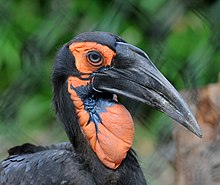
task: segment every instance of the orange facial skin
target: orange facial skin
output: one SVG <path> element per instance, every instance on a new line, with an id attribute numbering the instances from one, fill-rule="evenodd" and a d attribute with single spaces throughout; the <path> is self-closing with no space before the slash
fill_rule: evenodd
<path id="1" fill-rule="evenodd" d="M 88 97 L 84 98 L 81 97 L 79 89 L 86 89 L 90 82 L 89 80 L 83 80 L 76 77 L 70 76 L 68 79 L 68 91 L 75 107 L 78 120 L 83 132 L 87 138 L 89 142 L 91 147 L 98 157 L 103 164 L 108 167 L 112 169 L 118 168 L 122 161 L 126 156 L 128 151 L 131 147 L 133 142 L 134 132 L 134 126 L 132 118 L 130 114 L 125 107 L 117 102 L 117 98 L 113 95 L 112 98 L 107 97 L 100 97 L 92 99 L 94 105 L 91 110 L 87 108 L 85 102 L 90 95 Z M 103 58 L 103 62 L 102 66 L 109 66 L 115 54 L 111 49 L 106 46 L 91 42 L 84 43 L 75 43 L 70 45 L 70 49 L 74 56 L 77 69 L 83 73 L 91 73 L 96 70 L 100 67 L 92 66 L 85 56 L 88 51 L 93 50 L 97 50 L 102 54 Z"/>
<path id="2" fill-rule="evenodd" d="M 77 69 L 82 73 L 91 73 L 101 67 L 99 66 L 95 66 L 93 65 L 89 62 L 87 60 L 86 54 L 90 51 L 96 50 L 100 52 L 103 57 L 103 61 L 102 66 L 110 66 L 112 60 L 116 53 L 106 46 L 101 45 L 94 42 L 81 42 L 79 43 L 74 43 L 69 46 L 70 51 L 71 51 L 75 58 L 76 59 L 75 64 Z"/>

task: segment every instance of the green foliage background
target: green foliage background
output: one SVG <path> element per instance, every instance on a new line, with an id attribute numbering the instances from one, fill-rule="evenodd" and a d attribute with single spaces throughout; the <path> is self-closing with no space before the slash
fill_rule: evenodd
<path id="1" fill-rule="evenodd" d="M 130 0 L 126 1 L 122 0 L 106 1 L 96 0 L 92 1 L 86 0 L 38 0 L 34 1 L 26 0 L 0 0 L 0 156 L 5 157 L 7 149 L 12 146 L 21 144 L 25 142 L 31 142 L 37 144 L 48 144 L 67 140 L 60 124 L 55 119 L 51 102 L 52 97 L 50 79 L 53 63 L 57 50 L 74 36 L 82 32 L 97 30 L 112 32 L 121 36 L 128 42 L 145 50 L 155 64 L 177 89 L 194 88 L 200 87 L 217 81 L 220 68 L 220 1 L 216 0 L 209 1 L 205 0 Z M 169 119 L 149 108 L 130 101 L 127 105 L 136 116 L 137 127 L 136 132 L 135 147 L 141 157 L 145 173 L 149 180 L 150 184 L 160 184 L 168 180 L 163 175 L 169 173 L 169 168 L 166 162 L 155 153 L 155 143 L 161 139 L 169 139 L 172 127 Z M 157 160 L 157 164 L 153 163 L 153 159 Z"/>

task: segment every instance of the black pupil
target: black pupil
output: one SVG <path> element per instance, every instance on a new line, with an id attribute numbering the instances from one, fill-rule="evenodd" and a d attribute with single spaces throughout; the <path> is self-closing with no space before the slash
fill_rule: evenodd
<path id="1" fill-rule="evenodd" d="M 95 51 L 92 51 L 88 53 L 88 57 L 90 61 L 96 63 L 100 62 L 102 58 L 100 54 L 101 53 L 99 53 Z"/>

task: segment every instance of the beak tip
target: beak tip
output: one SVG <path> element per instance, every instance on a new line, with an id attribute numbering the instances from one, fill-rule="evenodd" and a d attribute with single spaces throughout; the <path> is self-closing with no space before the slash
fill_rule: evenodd
<path id="1" fill-rule="evenodd" d="M 203 137 L 202 133 L 198 133 L 200 134 L 196 136 L 200 137 L 198 138 L 202 138 Z"/>
<path id="2" fill-rule="evenodd" d="M 195 135 L 196 135 L 200 138 L 202 138 L 202 132 L 200 127 L 195 118 L 194 119 L 193 124 L 194 122 L 193 127 L 193 128 Z"/>
<path id="3" fill-rule="evenodd" d="M 199 127 L 196 129 L 194 129 L 193 133 L 200 138 L 204 137 L 203 136 L 201 129 Z"/>
<path id="4" fill-rule="evenodd" d="M 200 128 L 198 128 L 195 133 L 199 138 L 202 138 L 203 136 L 202 132 Z"/>
<path id="5" fill-rule="evenodd" d="M 197 136 L 200 138 L 202 138 L 203 134 L 202 136 L 202 132 L 199 125 L 195 119 L 194 118 L 191 122 L 191 124 L 187 124 L 187 128 Z"/>
<path id="6" fill-rule="evenodd" d="M 194 134 L 198 137 L 201 138 L 202 138 L 202 135 L 203 137 L 201 129 L 197 121 L 191 112 L 191 111 L 188 110 L 187 112 L 189 113 L 186 114 L 181 116 L 180 118 L 177 122 L 181 124 Z"/>

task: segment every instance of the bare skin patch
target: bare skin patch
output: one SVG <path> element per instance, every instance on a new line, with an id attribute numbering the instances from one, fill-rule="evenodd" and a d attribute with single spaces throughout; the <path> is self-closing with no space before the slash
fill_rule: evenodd
<path id="1" fill-rule="evenodd" d="M 91 73 L 101 67 L 99 66 L 94 65 L 90 62 L 88 60 L 87 56 L 88 52 L 92 51 L 96 51 L 100 53 L 102 57 L 102 61 L 103 60 L 101 65 L 104 66 L 108 66 L 110 65 L 113 58 L 116 54 L 115 52 L 108 47 L 100 44 L 98 44 L 95 42 L 81 42 L 79 43 L 75 42 L 77 43 L 72 43 L 69 47 L 70 51 L 71 51 L 75 58 L 75 65 L 79 72 L 84 73 Z"/>
<path id="2" fill-rule="evenodd" d="M 75 107 L 77 116 L 79 123 L 93 150 L 104 165 L 112 169 L 116 169 L 120 165 L 122 161 L 126 156 L 128 151 L 131 147 L 133 142 L 134 132 L 134 126 L 132 118 L 130 114 L 124 106 L 118 103 L 115 96 L 104 97 L 89 95 L 85 92 L 89 90 L 89 81 L 85 81 L 80 79 L 76 77 L 69 77 L 68 82 L 68 91 Z M 83 91 L 87 95 L 83 96 Z"/>

